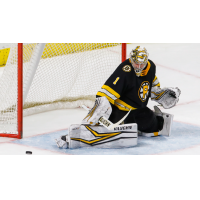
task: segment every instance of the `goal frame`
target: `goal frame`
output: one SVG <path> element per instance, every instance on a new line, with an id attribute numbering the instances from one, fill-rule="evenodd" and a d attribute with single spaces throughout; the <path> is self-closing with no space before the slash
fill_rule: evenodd
<path id="1" fill-rule="evenodd" d="M 0 137 L 7 137 L 11 138 L 22 139 L 23 137 L 23 43 L 18 43 L 18 79 L 18 84 L 17 88 L 18 92 L 17 97 L 18 98 L 17 105 L 17 117 L 18 125 L 17 130 L 18 128 L 18 134 L 12 134 L 0 133 Z M 122 62 L 126 60 L 126 43 L 122 43 L 121 48 L 122 48 L 121 55 L 122 53 L 121 58 Z"/>

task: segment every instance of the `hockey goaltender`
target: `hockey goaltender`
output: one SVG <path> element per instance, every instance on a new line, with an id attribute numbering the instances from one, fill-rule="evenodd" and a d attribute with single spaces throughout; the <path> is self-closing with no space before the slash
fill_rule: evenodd
<path id="1" fill-rule="evenodd" d="M 119 148 L 132 147 L 138 144 L 137 143 L 138 135 L 149 137 L 154 137 L 160 135 L 169 136 L 171 131 L 171 126 L 173 119 L 173 115 L 161 112 L 159 108 L 154 105 L 154 112 L 146 106 L 150 98 L 160 104 L 163 108 L 168 109 L 174 107 L 178 101 L 181 92 L 179 88 L 167 87 L 169 88 L 160 88 L 160 84 L 156 74 L 156 66 L 148 57 L 149 55 L 146 48 L 138 46 L 130 52 L 130 58 L 121 63 L 97 93 L 95 103 L 93 107 L 82 121 L 82 124 L 71 125 L 69 128 L 69 133 L 56 140 L 57 146 L 60 148 L 78 148 L 82 147 L 103 148 Z"/>

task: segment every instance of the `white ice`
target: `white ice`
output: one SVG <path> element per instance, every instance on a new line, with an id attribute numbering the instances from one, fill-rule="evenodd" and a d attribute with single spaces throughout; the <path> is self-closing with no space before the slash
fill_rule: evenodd
<path id="1" fill-rule="evenodd" d="M 149 44 L 127 44 L 127 52 L 137 45 L 141 45 L 146 47 L 149 53 L 149 58 L 156 64 L 157 68 L 156 74 L 161 84 L 161 87 L 179 87 L 181 90 L 181 95 L 177 106 L 166 112 L 174 114 L 174 121 L 181 122 L 197 126 L 200 126 L 200 96 L 199 92 L 200 78 L 200 61 L 199 57 L 200 49 L 200 44 L 160 44 L 162 43 L 154 44 L 147 43 Z M 80 108 L 75 109 L 71 109 L 52 111 L 35 115 L 24 117 L 23 132 L 23 137 L 26 138 L 68 128 L 70 124 L 79 124 L 86 114 L 87 112 Z M 16 139 L 4 138 L 0 138 L 0 154 L 7 155 L 7 154 L 12 155 L 18 154 L 19 155 L 24 155 L 27 150 L 34 152 L 34 154 L 39 155 L 55 154 L 57 155 L 62 153 L 54 151 L 50 151 L 33 147 L 10 143 Z M 162 154 L 196 155 L 195 154 L 200 155 L 200 141 L 198 145 L 192 146 L 189 148 L 176 151 L 166 152 Z M 149 101 L 148 107 L 152 108 L 157 103 Z M 0 68 L 2 74 L 3 68 Z"/>

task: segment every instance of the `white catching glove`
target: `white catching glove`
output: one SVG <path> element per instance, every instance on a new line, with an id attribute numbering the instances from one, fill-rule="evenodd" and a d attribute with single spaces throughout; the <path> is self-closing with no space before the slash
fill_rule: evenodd
<path id="1" fill-rule="evenodd" d="M 93 107 L 89 112 L 86 117 L 82 120 L 82 124 L 86 124 L 95 125 L 98 123 L 99 118 L 103 116 L 104 117 L 107 119 L 109 118 L 112 112 L 112 108 L 110 104 L 110 103 L 106 97 L 98 97 L 97 99 L 96 97 L 95 103 Z"/>
<path id="2" fill-rule="evenodd" d="M 179 100 L 179 97 L 181 93 L 180 89 L 178 87 L 174 88 L 170 87 L 169 88 L 165 88 L 161 89 L 160 87 L 154 86 L 156 87 L 152 87 L 151 94 L 151 99 L 157 102 L 162 105 L 165 109 L 168 109 L 174 107 Z"/>

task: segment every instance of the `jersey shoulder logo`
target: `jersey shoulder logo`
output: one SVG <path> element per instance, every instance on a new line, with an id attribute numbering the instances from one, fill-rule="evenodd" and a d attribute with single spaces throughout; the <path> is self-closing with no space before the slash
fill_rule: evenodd
<path id="1" fill-rule="evenodd" d="M 129 72 L 131 71 L 131 66 L 129 65 L 125 65 L 122 69 L 124 70 L 122 71 Z"/>
<path id="2" fill-rule="evenodd" d="M 150 83 L 148 81 L 144 81 L 144 83 L 143 81 L 138 91 L 138 95 L 140 99 L 142 102 L 146 101 L 147 98 L 149 93 Z"/>

